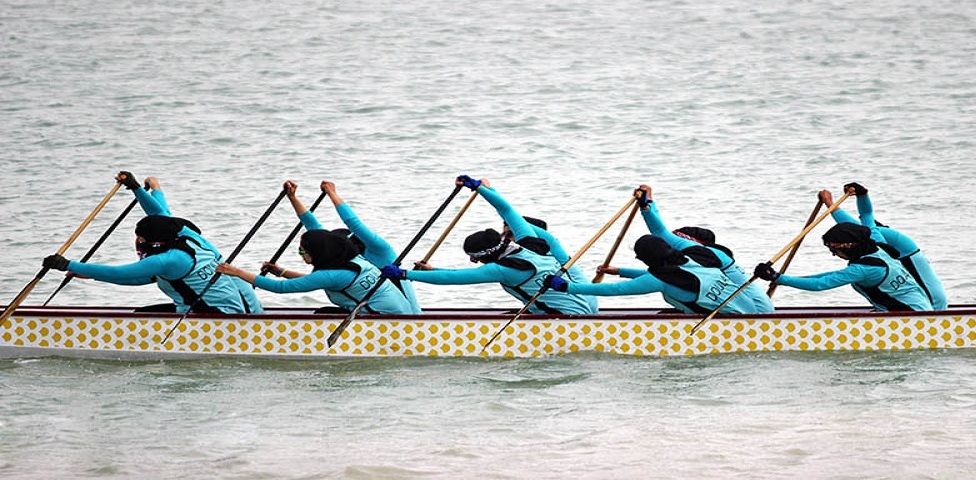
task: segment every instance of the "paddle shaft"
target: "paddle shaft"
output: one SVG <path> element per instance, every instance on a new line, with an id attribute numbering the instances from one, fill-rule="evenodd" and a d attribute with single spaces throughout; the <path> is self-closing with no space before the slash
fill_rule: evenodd
<path id="1" fill-rule="evenodd" d="M 567 272 L 578 260 L 623 214 L 633 204 L 637 201 L 637 197 L 632 197 L 621 209 L 617 211 L 609 221 L 599 229 L 597 233 L 582 247 L 556 272 L 555 276 L 561 276 Z M 543 285 L 510 320 L 489 339 L 482 348 L 482 353 L 486 350 L 500 334 L 504 332 L 512 323 L 523 315 L 548 289 Z"/>
<path id="2" fill-rule="evenodd" d="M 787 270 L 801 245 L 803 240 L 803 237 L 791 249 L 783 265 L 779 271 L 779 274 L 783 274 Z M 818 199 L 815 207 L 806 221 L 804 227 L 808 226 L 815 219 L 823 204 L 823 202 Z M 766 293 L 768 297 L 772 297 L 778 285 L 777 283 L 773 282 L 769 287 Z"/>
<path id="3" fill-rule="evenodd" d="M 399 266 L 405 257 L 419 241 L 462 189 L 463 185 L 456 185 L 453 191 L 434 213 L 393 262 L 393 264 Z M 327 339 L 328 346 L 331 347 L 335 344 L 341 334 L 347 327 L 369 300 L 379 289 L 386 279 L 385 277 L 381 277 L 377 282 L 366 294 L 353 309 L 350 313 L 333 331 Z"/>
<path id="4" fill-rule="evenodd" d="M 88 214 L 82 222 L 56 252 L 59 255 L 63 255 L 84 231 L 103 208 L 108 204 L 111 199 L 118 191 L 122 184 L 117 182 L 94 209 Z M 0 315 L 0 328 L 4 325 L 6 321 L 26 298 L 36 285 L 46 274 L 50 269 L 44 266 L 35 276 L 21 291 Z"/>
<path id="5" fill-rule="evenodd" d="M 230 264 L 243 249 L 245 246 L 270 215 L 287 193 L 287 190 L 283 189 L 277 197 L 256 222 L 230 255 L 224 263 Z M 203 299 L 204 296 L 223 274 L 216 272 L 210 279 L 201 292 L 197 295 L 195 300 L 189 306 L 188 310 L 182 314 L 174 326 L 170 329 L 162 340 L 161 344 L 165 344 L 168 339 L 186 317 L 192 311 L 194 306 Z"/>
<path id="6" fill-rule="evenodd" d="M 476 189 L 458 212 L 443 232 L 431 247 L 421 261 L 423 263 L 429 262 L 435 252 L 440 246 L 459 221 L 460 219 L 478 196 L 478 192 Z"/>
<path id="7" fill-rule="evenodd" d="M 609 267 L 615 254 L 626 234 L 640 207 L 638 204 L 635 204 L 628 216 L 620 232 L 616 238 L 602 265 L 604 267 Z M 592 283 L 601 283 L 605 275 L 602 271 L 593 278 Z"/>
<path id="8" fill-rule="evenodd" d="M 828 216 L 839 207 L 841 203 L 847 199 L 852 193 L 848 192 L 841 197 L 825 212 L 808 225 L 795 237 L 769 260 L 769 264 L 774 264 L 792 247 L 802 241 L 806 234 L 814 228 Z M 692 328 L 691 334 L 694 334 L 700 326 L 715 316 L 718 312 L 747 287 L 759 277 L 753 275 L 731 295 Z"/>
<path id="9" fill-rule="evenodd" d="M 292 230 L 268 262 L 273 264 L 277 262 L 290 244 L 298 234 L 304 225 L 300 221 Z M 315 210 L 327 195 L 327 193 L 323 191 L 307 211 L 314 212 Z M 261 271 L 259 275 L 264 276 L 269 273 L 266 271 Z"/>
<path id="10" fill-rule="evenodd" d="M 114 231 L 118 226 L 138 203 L 138 199 L 133 199 L 102 235 L 92 246 L 78 262 L 84 263 L 87 262 Z M 52 299 L 76 276 L 73 275 L 66 275 L 57 288 L 48 298 L 42 305 L 47 306 Z"/>

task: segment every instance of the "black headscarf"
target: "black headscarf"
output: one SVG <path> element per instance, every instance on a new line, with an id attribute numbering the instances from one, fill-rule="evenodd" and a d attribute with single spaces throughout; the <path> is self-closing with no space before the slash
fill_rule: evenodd
<path id="1" fill-rule="evenodd" d="M 350 261 L 358 255 L 358 251 L 353 243 L 344 236 L 325 230 L 312 230 L 304 233 L 301 238 L 300 245 L 311 257 L 314 270 L 327 269 L 346 269 L 357 270 Z"/>
<path id="2" fill-rule="evenodd" d="M 830 248 L 841 252 L 849 259 L 856 259 L 875 252 L 878 248 L 877 243 L 870 237 L 871 231 L 869 228 L 851 223 L 838 223 L 829 229 L 822 237 L 824 244 Z"/>
<path id="3" fill-rule="evenodd" d="M 183 226 L 183 224 L 173 217 L 154 215 L 150 215 L 142 219 L 137 223 L 135 231 L 136 235 L 142 237 L 148 242 L 170 242 L 175 240 Z"/>
<path id="4" fill-rule="evenodd" d="M 357 249 L 360 255 L 364 253 L 366 249 L 364 242 L 362 240 L 352 233 L 352 231 L 346 228 L 339 228 L 331 230 L 331 232 L 345 237 L 349 239 L 354 245 Z"/>
<path id="5" fill-rule="evenodd" d="M 156 215 L 150 215 L 140 220 L 136 225 L 135 234 L 146 241 L 136 243 L 136 249 L 141 258 L 165 252 L 174 248 L 178 248 L 193 256 L 195 251 L 186 244 L 186 238 L 178 235 L 185 226 L 191 228 L 196 227 L 190 222 L 181 218 Z"/>
<path id="6" fill-rule="evenodd" d="M 706 246 L 715 248 L 722 251 L 731 258 L 734 259 L 734 254 L 728 247 L 716 243 L 716 238 L 714 232 L 706 228 L 691 226 L 685 226 L 674 231 L 675 234 L 680 234 L 689 237 L 693 240 Z"/>
<path id="7" fill-rule="evenodd" d="M 500 233 L 491 228 L 469 235 L 465 240 L 463 246 L 464 251 L 474 260 L 495 261 L 505 251 L 505 247 L 508 242 L 504 242 Z"/>
<path id="8" fill-rule="evenodd" d="M 686 258 L 681 252 L 674 249 L 659 237 L 651 235 L 643 235 L 635 242 L 634 249 L 637 258 L 649 266 L 649 270 L 653 271 L 662 268 L 676 267 L 687 262 Z"/>

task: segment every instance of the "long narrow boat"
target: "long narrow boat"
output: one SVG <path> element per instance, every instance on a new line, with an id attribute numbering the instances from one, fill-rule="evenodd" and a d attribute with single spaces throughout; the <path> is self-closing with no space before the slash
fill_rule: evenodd
<path id="1" fill-rule="evenodd" d="M 54 356 L 110 358 L 174 358 L 192 356 L 254 356 L 280 358 L 373 357 L 406 356 L 458 356 L 529 357 L 590 351 L 639 356 L 665 356 L 770 351 L 863 351 L 976 348 L 976 305 L 962 305 L 938 312 L 880 313 L 857 307 L 825 307 L 783 308 L 772 314 L 717 316 L 694 335 L 689 332 L 700 316 L 633 309 L 609 309 L 598 315 L 580 316 L 527 315 L 516 322 L 483 354 L 482 346 L 511 316 L 510 311 L 475 309 L 435 309 L 419 316 L 389 315 L 365 315 L 355 320 L 331 349 L 325 342 L 344 314 L 313 314 L 311 308 L 272 308 L 262 315 L 240 316 L 190 315 L 165 344 L 159 344 L 179 315 L 160 313 L 134 313 L 132 307 L 41 307 L 21 306 L 0 331 L 0 358 Z"/>

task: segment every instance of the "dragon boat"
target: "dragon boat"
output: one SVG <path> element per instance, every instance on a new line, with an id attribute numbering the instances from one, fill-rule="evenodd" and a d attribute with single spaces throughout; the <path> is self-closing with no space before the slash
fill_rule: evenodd
<path id="1" fill-rule="evenodd" d="M 165 343 L 160 343 L 180 316 L 172 313 L 136 313 L 132 307 L 61 306 L 57 307 L 20 306 L 0 331 L 0 358 L 53 356 L 125 359 L 151 359 L 224 356 L 308 359 L 362 357 L 432 356 L 445 357 L 530 357 L 585 352 L 603 352 L 632 356 L 679 356 L 745 352 L 792 351 L 873 351 L 976 348 L 976 305 L 958 305 L 944 311 L 880 313 L 857 307 L 813 307 L 781 308 L 772 314 L 722 315 L 707 322 L 693 335 L 691 329 L 702 317 L 653 309 L 608 309 L 595 316 L 527 315 L 520 318 L 483 352 L 483 344 L 513 316 L 511 311 L 483 309 L 430 309 L 422 315 L 364 315 L 355 319 L 331 348 L 326 344 L 329 334 L 346 316 L 342 314 L 315 314 L 313 308 L 269 308 L 264 314 L 240 316 L 189 314 Z"/>

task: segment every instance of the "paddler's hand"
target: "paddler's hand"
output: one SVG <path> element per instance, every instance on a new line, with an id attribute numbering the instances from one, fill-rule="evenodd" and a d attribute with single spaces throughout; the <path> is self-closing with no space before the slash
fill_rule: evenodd
<path id="1" fill-rule="evenodd" d="M 491 186 L 491 184 L 489 180 L 485 178 L 483 178 L 479 180 L 480 185 L 483 186 L 490 188 Z"/>
<path id="2" fill-rule="evenodd" d="M 819 192 L 818 195 L 819 200 L 828 208 L 833 205 L 833 200 L 832 193 L 828 190 L 824 189 Z"/>
<path id="3" fill-rule="evenodd" d="M 145 189 L 157 190 L 161 190 L 160 184 L 157 178 L 153 176 L 145 177 L 144 183 Z"/>
<path id="4" fill-rule="evenodd" d="M 136 190 L 142 187 L 131 172 L 125 171 L 121 171 L 116 175 L 115 179 L 129 190 Z"/>
<path id="5" fill-rule="evenodd" d="M 383 278 L 394 279 L 406 279 L 407 275 L 407 271 L 402 269 L 399 266 L 392 264 L 382 267 L 381 271 L 381 275 Z"/>
<path id="6" fill-rule="evenodd" d="M 263 262 L 260 270 L 262 274 L 263 273 L 267 273 L 276 276 L 280 277 L 284 272 L 284 268 L 279 266 L 275 263 L 267 262 Z"/>
<path id="7" fill-rule="evenodd" d="M 434 267 L 429 264 L 430 263 L 424 262 L 415 262 L 414 265 L 414 270 L 426 271 L 433 270 L 434 270 Z"/>
<path id="8" fill-rule="evenodd" d="M 599 265 L 596 269 L 597 274 L 612 275 L 619 275 L 620 271 L 618 267 L 615 267 L 607 265 Z"/>
<path id="9" fill-rule="evenodd" d="M 759 278 L 772 282 L 774 282 L 780 277 L 779 273 L 775 271 L 770 262 L 765 262 L 757 265 L 754 270 L 754 275 Z"/>
<path id="10" fill-rule="evenodd" d="M 481 184 L 481 182 L 467 175 L 461 175 L 456 178 L 455 185 L 462 186 L 466 187 L 472 190 L 476 190 Z"/>
<path id="11" fill-rule="evenodd" d="M 320 184 L 321 191 L 326 193 L 329 195 L 333 195 L 337 193 L 336 187 L 335 183 L 327 180 L 323 180 Z"/>
<path id="12" fill-rule="evenodd" d="M 868 195 L 868 190 L 864 187 L 858 183 L 852 182 L 844 185 L 844 191 L 849 192 L 856 196 Z"/>
<path id="13" fill-rule="evenodd" d="M 283 184 L 283 188 L 286 192 L 286 195 L 290 198 L 296 198 L 298 184 L 290 180 L 286 180 Z"/>
<path id="14" fill-rule="evenodd" d="M 42 263 L 43 267 L 56 270 L 63 271 L 67 271 L 69 260 L 59 254 L 53 254 L 43 259 Z"/>
<path id="15" fill-rule="evenodd" d="M 638 188 L 634 190 L 634 195 L 637 199 L 638 204 L 642 210 L 646 210 L 651 201 L 653 201 L 652 192 L 652 188 L 645 184 L 641 184 Z"/>
<path id="16" fill-rule="evenodd" d="M 241 277 L 245 272 L 244 270 L 232 265 L 225 263 L 223 263 L 217 266 L 216 271 L 222 274 L 237 277 Z"/>
<path id="17" fill-rule="evenodd" d="M 544 277 L 543 286 L 556 291 L 563 292 L 567 292 L 569 284 L 566 280 L 561 277 L 549 274 Z"/>

